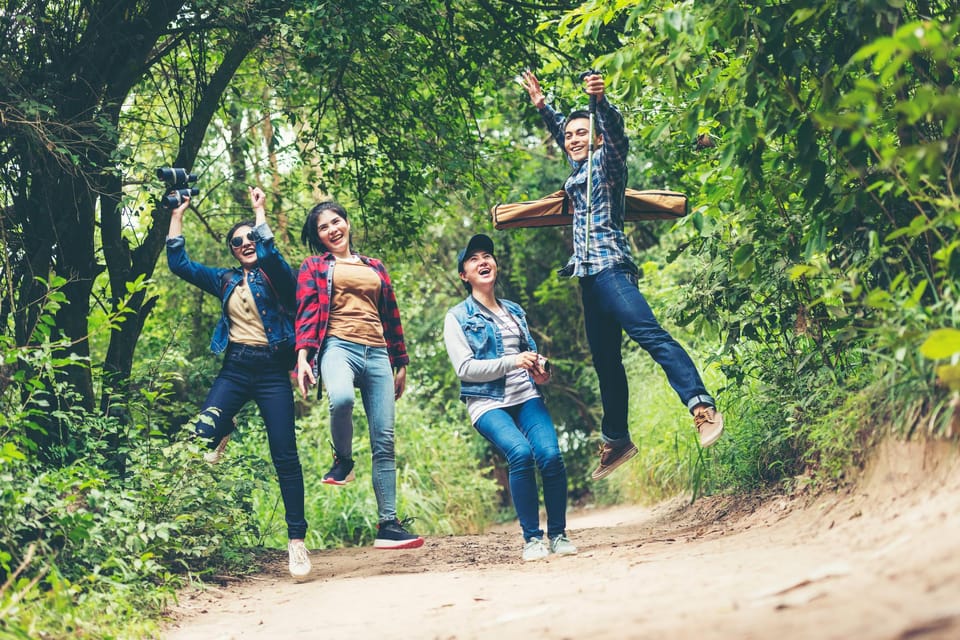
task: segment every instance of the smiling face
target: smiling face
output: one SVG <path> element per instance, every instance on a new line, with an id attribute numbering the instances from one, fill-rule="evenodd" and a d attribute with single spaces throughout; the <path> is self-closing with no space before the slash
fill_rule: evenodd
<path id="1" fill-rule="evenodd" d="M 470 285 L 470 289 L 487 290 L 492 291 L 497 279 L 497 262 L 492 254 L 483 250 L 478 250 L 463 259 L 463 270 L 459 274 L 461 280 Z"/>
<path id="2" fill-rule="evenodd" d="M 241 267 L 248 270 L 256 266 L 258 261 L 256 253 L 256 246 L 254 241 L 248 237 L 252 234 L 253 229 L 249 226 L 245 225 L 241 225 L 235 229 L 231 239 L 231 250 L 240 263 Z M 239 247 L 233 246 L 232 239 L 242 239 L 242 243 Z"/>
<path id="3" fill-rule="evenodd" d="M 573 161 L 579 162 L 587 159 L 589 152 L 589 118 L 574 118 L 567 123 L 565 127 L 564 138 L 564 147 L 566 152 Z M 595 146 L 600 143 L 601 137 L 597 136 L 595 140 Z"/>
<path id="4" fill-rule="evenodd" d="M 325 209 L 317 217 L 317 234 L 320 241 L 332 254 L 339 256 L 344 256 L 350 253 L 350 223 L 331 209 Z"/>

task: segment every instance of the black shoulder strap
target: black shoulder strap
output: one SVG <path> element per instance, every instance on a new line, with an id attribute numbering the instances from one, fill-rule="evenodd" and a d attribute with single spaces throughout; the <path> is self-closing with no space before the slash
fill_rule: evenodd
<path id="1" fill-rule="evenodd" d="M 227 289 L 232 281 L 235 274 L 233 270 L 228 269 L 222 273 L 220 277 L 221 281 L 221 301 L 226 293 Z"/>

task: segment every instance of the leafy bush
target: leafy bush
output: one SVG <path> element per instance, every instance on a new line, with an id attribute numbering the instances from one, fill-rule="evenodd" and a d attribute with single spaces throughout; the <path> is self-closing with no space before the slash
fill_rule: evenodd
<path id="1" fill-rule="evenodd" d="M 50 340 L 48 331 L 37 331 L 37 345 L 15 349 L 3 335 L 5 376 L 1 391 L 7 409 L 2 418 L 3 445 L 0 449 L 0 626 L 0 630 L 16 637 L 115 636 L 123 626 L 130 637 L 143 637 L 151 627 L 151 619 L 188 575 L 208 575 L 220 570 L 243 571 L 253 565 L 249 553 L 243 551 L 259 538 L 250 499 L 261 471 L 245 465 L 214 468 L 202 463 L 199 446 L 187 433 L 151 428 L 148 418 L 170 393 L 164 384 L 143 384 L 140 396 L 126 396 L 127 421 L 89 413 L 63 401 L 74 397 L 59 375 L 63 367 L 77 365 L 75 360 L 52 357 L 58 344 Z M 45 456 L 38 455 L 37 441 L 46 435 L 41 426 L 50 415 L 65 426 L 69 437 L 46 442 Z M 53 291 L 38 326 L 46 328 L 60 297 Z M 60 399 L 54 409 L 47 400 L 55 395 Z"/>

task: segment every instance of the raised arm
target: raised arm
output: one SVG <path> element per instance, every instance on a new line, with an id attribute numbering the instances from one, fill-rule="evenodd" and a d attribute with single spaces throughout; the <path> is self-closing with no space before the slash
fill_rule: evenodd
<path id="1" fill-rule="evenodd" d="M 547 104 L 539 82 L 535 75 L 530 70 L 525 70 L 521 75 L 521 84 L 526 90 L 532 103 L 538 110 L 548 130 L 560 148 L 564 151 L 564 137 L 563 124 L 566 116 L 557 112 Z"/>
<path id="2" fill-rule="evenodd" d="M 221 286 L 220 275 L 228 269 L 209 267 L 189 259 L 182 234 L 183 226 L 183 214 L 189 204 L 189 197 L 184 197 L 183 201 L 179 206 L 172 210 L 166 243 L 166 252 L 168 266 L 171 272 L 188 282 L 211 294 L 219 297 Z"/>
<path id="3" fill-rule="evenodd" d="M 539 82 L 535 75 L 530 70 L 524 70 L 521 75 L 521 84 L 527 91 L 532 103 L 538 110 L 543 108 L 546 103 L 545 97 L 543 93 Z"/>
<path id="4" fill-rule="evenodd" d="M 629 147 L 629 141 L 625 133 L 624 120 L 620 113 L 605 96 L 605 84 L 602 74 L 592 74 L 584 78 L 584 91 L 592 97 L 596 97 L 596 120 L 597 134 L 602 136 L 602 143 L 603 155 L 601 160 L 606 168 L 612 172 L 621 172 L 626 170 L 626 158 Z"/>
<path id="5" fill-rule="evenodd" d="M 251 187 L 253 186 L 249 187 L 248 186 L 252 209 L 255 215 L 255 224 L 258 226 L 266 223 L 265 200 L 265 194 L 260 187 Z"/>
<path id="6" fill-rule="evenodd" d="M 184 196 L 182 203 L 171 211 L 170 220 L 167 237 L 167 239 L 182 236 L 183 222 L 183 215 L 190 202 L 190 196 Z"/>
<path id="7" fill-rule="evenodd" d="M 292 312 L 296 307 L 296 295 L 297 277 L 276 246 L 274 235 L 266 220 L 265 201 L 265 193 L 258 187 L 249 187 L 249 192 L 252 210 L 255 215 L 255 226 L 254 230 L 259 240 L 256 247 L 257 252 L 258 264 L 269 280 L 270 284 L 282 305 Z"/>

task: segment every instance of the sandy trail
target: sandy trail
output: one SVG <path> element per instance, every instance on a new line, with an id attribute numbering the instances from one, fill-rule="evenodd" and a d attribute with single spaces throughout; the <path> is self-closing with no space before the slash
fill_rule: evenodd
<path id="1" fill-rule="evenodd" d="M 856 489 L 812 499 L 802 497 L 747 501 L 716 497 L 690 504 L 680 498 L 651 508 L 626 507 L 570 513 L 569 534 L 581 553 L 529 564 L 519 561 L 519 534 L 512 528 L 483 535 L 429 538 L 422 549 L 407 551 L 379 551 L 369 548 L 314 552 L 311 581 L 296 585 L 286 576 L 285 553 L 279 552 L 262 574 L 229 587 L 183 593 L 163 637 L 167 640 L 281 638 L 409 638 L 413 639 L 532 638 L 777 638 L 960 638 L 960 455 L 952 444 L 891 443 L 881 448 Z"/>

